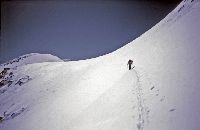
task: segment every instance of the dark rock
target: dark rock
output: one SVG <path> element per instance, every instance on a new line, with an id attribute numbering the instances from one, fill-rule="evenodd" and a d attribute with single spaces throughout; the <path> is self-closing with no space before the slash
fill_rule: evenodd
<path id="1" fill-rule="evenodd" d="M 170 112 L 172 112 L 176 110 L 175 108 L 171 109 L 170 108 Z"/>
<path id="2" fill-rule="evenodd" d="M 19 84 L 20 86 L 24 84 L 25 83 L 26 83 L 30 80 L 32 79 L 28 76 L 27 76 L 25 77 L 24 77 L 18 80 L 18 83 L 17 81 L 16 85 Z"/>
<path id="3" fill-rule="evenodd" d="M 16 85 L 19 84 L 20 86 L 24 83 L 20 80 L 16 83 Z"/>
<path id="4" fill-rule="evenodd" d="M 7 84 L 9 82 L 6 80 L 2 80 L 0 83 L 0 87 L 1 87 Z"/>
<path id="5" fill-rule="evenodd" d="M 4 70 L 0 73 L 0 77 L 2 77 L 2 78 L 6 75 L 8 70 L 10 70 L 10 68 L 4 68 Z"/>
<path id="6" fill-rule="evenodd" d="M 1 80 L 4 76 L 0 74 L 0 78 Z"/>
<path id="7" fill-rule="evenodd" d="M 4 85 L 8 84 L 9 87 L 11 85 L 13 81 L 6 80 L 2 80 L 0 83 L 0 87 L 4 86 Z"/>
<path id="8" fill-rule="evenodd" d="M 4 68 L 5 71 L 6 69 L 6 71 L 11 69 L 9 68 Z"/>
<path id="9" fill-rule="evenodd" d="M 12 83 L 14 81 L 8 81 L 8 88 Z"/>
<path id="10" fill-rule="evenodd" d="M 12 76 L 13 74 L 13 72 L 11 72 L 10 71 L 9 76 Z"/>
<path id="11" fill-rule="evenodd" d="M 152 91 L 155 87 L 154 86 L 151 88 Z"/>
<path id="12" fill-rule="evenodd" d="M 0 122 L 4 121 L 3 120 L 3 117 L 0 116 Z"/>

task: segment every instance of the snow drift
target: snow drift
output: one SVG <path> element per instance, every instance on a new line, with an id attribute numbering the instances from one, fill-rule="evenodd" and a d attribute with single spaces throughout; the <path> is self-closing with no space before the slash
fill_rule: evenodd
<path id="1" fill-rule="evenodd" d="M 200 2 L 197 0 L 185 0 L 163 20 L 147 32 L 132 42 L 112 53 L 92 59 L 79 61 L 35 63 L 21 66 L 8 70 L 2 80 L 11 81 L 0 88 L 0 117 L 2 117 L 0 125 L 0 130 L 95 130 L 190 130 L 196 130 L 200 129 L 200 105 L 199 101 L 200 97 L 199 91 L 200 77 L 199 69 L 200 63 L 200 57 L 199 53 L 200 47 L 199 27 L 200 19 Z M 126 65 L 129 59 L 133 59 L 135 67 L 130 72 Z"/>

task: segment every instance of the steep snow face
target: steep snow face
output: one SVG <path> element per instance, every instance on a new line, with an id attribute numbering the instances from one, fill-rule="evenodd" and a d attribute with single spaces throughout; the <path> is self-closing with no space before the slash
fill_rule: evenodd
<path id="1" fill-rule="evenodd" d="M 200 72 L 199 68 L 200 64 L 200 57 L 199 53 L 200 47 L 200 36 L 199 38 L 200 28 L 200 2 L 188 0 L 189 1 L 184 1 L 171 13 L 167 17 L 148 32 L 143 35 L 131 43 L 115 52 L 117 57 L 118 54 L 135 59 L 135 64 L 138 72 L 147 74 L 150 80 L 154 85 L 157 90 L 159 90 L 160 100 L 163 102 L 161 103 L 156 102 L 156 100 L 150 101 L 146 101 L 147 106 L 151 109 L 149 115 L 150 123 L 144 129 L 151 130 L 157 129 L 166 130 L 178 130 L 183 129 L 185 130 L 190 129 L 195 130 L 200 129 L 200 124 L 197 122 L 200 122 L 200 104 L 199 100 L 200 96 L 199 92 L 200 76 Z M 148 103 L 152 101 L 152 104 Z"/>
<path id="2" fill-rule="evenodd" d="M 55 56 L 48 54 L 30 53 L 32 54 L 27 54 L 14 59 L 9 61 L 5 63 L 0 65 L 0 68 L 12 68 L 20 66 L 34 63 L 49 62 L 55 62 L 62 61 L 61 59 Z"/>
<path id="3" fill-rule="evenodd" d="M 188 0 L 183 2 L 163 20 L 150 30 L 137 39 L 125 46 L 110 54 L 89 60 L 64 62 L 49 62 L 25 65 L 8 71 L 2 79 L 11 82 L 6 82 L 0 89 L 0 117 L 2 117 L 0 125 L 0 130 L 91 130 L 189 130 L 196 130 L 200 129 L 200 106 L 199 102 L 200 96 L 199 92 L 200 76 L 199 70 L 200 62 L 199 50 L 200 46 L 199 42 L 200 4 L 199 0 Z M 133 59 L 135 67 L 129 71 L 126 64 L 129 59 Z"/>

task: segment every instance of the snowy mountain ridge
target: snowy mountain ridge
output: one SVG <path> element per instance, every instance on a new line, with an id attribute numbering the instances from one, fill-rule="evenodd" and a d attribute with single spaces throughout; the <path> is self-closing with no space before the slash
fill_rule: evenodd
<path id="1" fill-rule="evenodd" d="M 200 0 L 183 0 L 170 14 L 154 27 L 132 42 L 110 54 L 87 60 L 62 62 L 54 62 L 36 63 L 20 66 L 13 69 L 6 69 L 3 76 L 0 80 L 3 84 L 0 88 L 0 130 L 95 130 L 192 130 L 200 130 L 200 106 L 199 102 L 200 96 L 199 92 L 200 76 L 199 70 L 200 62 L 199 52 L 200 48 L 199 26 L 200 20 Z M 135 68 L 128 70 L 127 63 L 128 59 L 133 59 Z"/>
<path id="2" fill-rule="evenodd" d="M 7 68 L 12 68 L 20 66 L 34 63 L 49 62 L 57 62 L 62 61 L 61 59 L 57 57 L 50 54 L 45 54 L 33 53 L 29 53 L 31 54 L 22 55 L 24 56 L 19 56 L 19 57 L 9 61 L 0 65 L 0 69 L 1 68 L 5 67 L 3 68 L 9 67 Z"/>

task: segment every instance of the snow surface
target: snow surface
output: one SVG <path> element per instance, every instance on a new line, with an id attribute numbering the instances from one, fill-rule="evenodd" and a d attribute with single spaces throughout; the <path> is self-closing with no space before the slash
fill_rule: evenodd
<path id="1" fill-rule="evenodd" d="M 132 42 L 112 53 L 92 59 L 79 61 L 37 63 L 21 66 L 8 71 L 13 73 L 13 77 L 5 76 L 13 83 L 10 85 L 6 85 L 0 88 L 0 116 L 4 118 L 0 125 L 0 130 L 200 130 L 200 96 L 199 92 L 200 76 L 199 68 L 200 64 L 200 57 L 199 53 L 200 47 L 200 25 L 200 0 L 185 0 L 163 20 L 147 32 Z M 135 67 L 130 72 L 126 64 L 129 59 L 133 59 Z"/>

